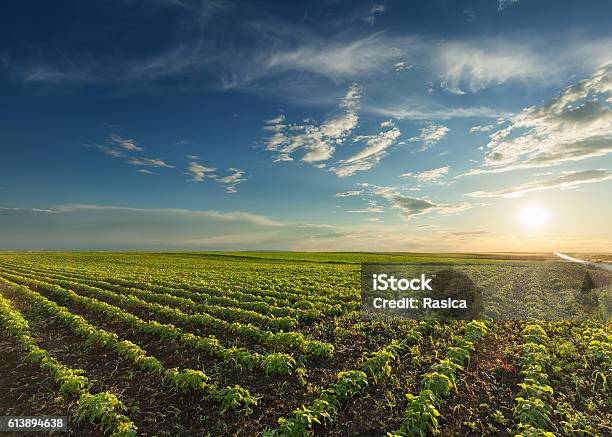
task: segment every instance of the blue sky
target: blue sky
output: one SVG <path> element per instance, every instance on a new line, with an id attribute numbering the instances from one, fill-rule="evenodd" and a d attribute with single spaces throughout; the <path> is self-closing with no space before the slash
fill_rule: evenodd
<path id="1" fill-rule="evenodd" d="M 0 17 L 0 249 L 191 249 L 394 250 L 587 250 L 608 251 L 612 242 L 610 193 L 612 138 L 612 38 L 609 2 L 523 0 L 342 2 L 332 0 L 303 2 L 144 0 L 39 3 L 26 1 L 3 5 Z"/>

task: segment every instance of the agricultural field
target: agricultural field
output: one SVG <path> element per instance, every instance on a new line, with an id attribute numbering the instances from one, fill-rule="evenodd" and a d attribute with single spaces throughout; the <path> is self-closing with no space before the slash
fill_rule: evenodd
<path id="1" fill-rule="evenodd" d="M 0 411 L 5 415 L 69 415 L 71 436 L 351 436 L 503 435 L 515 436 L 611 435 L 612 327 L 608 317 L 609 293 L 599 298 L 597 311 L 585 312 L 581 320 L 543 320 L 551 307 L 560 314 L 581 310 L 571 290 L 580 289 L 584 278 L 567 270 L 567 276 L 542 266 L 551 258 L 546 254 L 470 254 L 222 252 L 196 253 L 101 253 L 1 252 L 0 257 Z M 399 263 L 461 263 L 487 296 L 486 319 L 512 312 L 516 320 L 452 321 L 364 321 L 360 314 L 360 270 L 362 262 Z M 611 259 L 605 255 L 593 255 L 594 259 Z"/>

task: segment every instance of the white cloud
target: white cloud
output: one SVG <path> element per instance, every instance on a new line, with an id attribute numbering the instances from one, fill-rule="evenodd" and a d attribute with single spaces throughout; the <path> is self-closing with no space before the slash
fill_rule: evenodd
<path id="1" fill-rule="evenodd" d="M 197 182 L 202 182 L 207 178 L 214 180 L 220 185 L 224 187 L 227 193 L 236 193 L 238 185 L 246 180 L 245 170 L 234 168 L 229 168 L 230 173 L 224 176 L 220 176 L 216 174 L 217 168 L 204 165 L 198 162 L 199 156 L 190 154 L 186 157 L 190 160 L 184 173 L 190 177 L 188 181 Z M 111 156 L 125 159 L 128 164 L 145 167 L 164 168 L 175 168 L 175 165 L 171 165 L 160 159 L 126 155 L 121 149 L 127 150 L 131 152 L 138 152 L 143 150 L 134 140 L 124 139 L 116 135 L 111 135 L 109 141 L 114 146 L 92 146 Z M 137 172 L 143 174 L 156 174 L 148 169 L 138 169 Z M 271 122 L 281 123 L 284 119 L 283 115 L 271 120 Z M 352 103 L 344 101 L 344 104 L 350 106 Z"/>
<path id="2" fill-rule="evenodd" d="M 247 212 L 238 211 L 230 212 L 221 212 L 214 210 L 195 210 L 175 208 L 141 208 L 106 205 L 84 204 L 68 204 L 58 206 L 47 210 L 39 209 L 28 209 L 32 211 L 39 211 L 61 213 L 66 213 L 84 211 L 114 211 L 137 212 L 148 213 L 146 212 L 171 214 L 179 216 L 186 216 L 210 218 L 221 221 L 245 221 L 264 226 L 284 226 L 283 222 L 276 221 L 264 216 Z"/>
<path id="3" fill-rule="evenodd" d="M 225 188 L 227 193 L 237 193 L 237 185 L 238 185 L 246 180 L 245 171 L 241 169 L 233 168 L 229 168 L 229 174 L 225 176 L 220 176 L 216 174 L 217 168 L 205 166 L 195 161 L 189 163 L 186 174 L 191 176 L 190 181 L 201 182 L 206 178 L 214 180 Z"/>
<path id="4" fill-rule="evenodd" d="M 339 177 L 345 177 L 350 176 L 359 171 L 369 170 L 379 162 L 386 154 L 387 149 L 396 143 L 401 134 L 400 130 L 396 127 L 389 130 L 380 132 L 375 135 L 364 135 L 355 137 L 353 141 L 365 142 L 367 146 L 347 159 L 341 161 L 334 167 L 329 170 L 333 172 Z"/>
<path id="5" fill-rule="evenodd" d="M 612 107 L 605 99 L 612 91 L 612 63 L 600 67 L 589 77 L 566 89 L 545 104 L 526 108 L 517 115 L 510 117 L 507 125 L 499 128 L 491 134 L 482 168 L 467 171 L 466 175 L 486 173 L 499 173 L 524 168 L 550 167 L 565 162 L 582 160 L 587 158 L 607 155 L 612 152 Z"/>
<path id="6" fill-rule="evenodd" d="M 413 65 L 405 61 L 401 61 L 396 63 L 395 62 L 394 69 L 397 73 L 398 72 L 404 71 L 412 68 L 414 66 Z"/>
<path id="7" fill-rule="evenodd" d="M 107 155 L 116 158 L 124 158 L 127 156 L 126 155 L 123 151 L 109 147 L 105 146 L 96 146 L 97 148 Z"/>
<path id="8" fill-rule="evenodd" d="M 410 172 L 402 174 L 400 177 L 411 177 L 423 183 L 437 183 L 441 181 L 448 173 L 450 169 L 449 165 L 442 167 L 419 172 L 413 173 Z"/>
<path id="9" fill-rule="evenodd" d="M 273 161 L 274 162 L 284 162 L 293 161 L 293 159 L 289 154 L 285 153 L 281 153 L 277 155 L 276 155 Z"/>
<path id="10" fill-rule="evenodd" d="M 145 149 L 139 145 L 134 139 L 125 139 L 116 134 L 112 134 L 107 140 L 107 144 L 101 145 L 86 145 L 87 147 L 91 147 L 99 150 L 109 156 L 116 158 L 121 158 L 127 163 L 135 166 L 161 168 L 175 168 L 175 166 L 167 163 L 163 160 L 158 158 L 148 158 L 140 156 L 134 156 Z M 142 173 L 153 174 L 150 170 L 141 169 L 136 172 Z"/>
<path id="11" fill-rule="evenodd" d="M 420 136 L 411 137 L 408 141 L 415 142 L 421 142 L 423 146 L 421 150 L 425 150 L 443 139 L 447 135 L 450 130 L 448 127 L 430 122 L 420 129 Z"/>
<path id="12" fill-rule="evenodd" d="M 347 40 L 344 34 L 322 38 L 307 33 L 289 43 L 275 40 L 274 49 L 262 49 L 259 55 L 242 65 L 243 71 L 233 75 L 238 78 L 231 82 L 232 86 L 240 86 L 266 77 L 299 71 L 311 73 L 328 78 L 337 83 L 349 80 L 363 80 L 375 74 L 381 78 L 386 74 L 416 67 L 428 77 L 439 78 L 442 87 L 454 93 L 476 92 L 488 87 L 514 81 L 526 83 L 536 81 L 549 81 L 576 71 L 577 67 L 593 65 L 610 54 L 609 39 L 575 40 L 566 35 L 566 41 L 559 42 L 565 49 L 551 52 L 549 39 L 517 38 L 457 39 L 442 42 L 416 35 L 393 37 L 378 33 L 365 38 Z M 293 84 L 296 75 L 291 75 Z"/>
<path id="13" fill-rule="evenodd" d="M 114 134 L 110 136 L 110 141 L 116 146 L 124 149 L 130 151 L 144 151 L 143 147 L 139 146 L 134 139 L 123 139 L 118 135 Z"/>
<path id="14" fill-rule="evenodd" d="M 519 2 L 521 0 L 498 0 L 498 11 L 501 11 L 507 7 L 511 5 Z"/>
<path id="15" fill-rule="evenodd" d="M 352 197 L 361 195 L 364 192 L 360 190 L 351 190 L 353 191 L 348 191 L 336 193 L 335 196 L 336 197 Z"/>
<path id="16" fill-rule="evenodd" d="M 270 151 L 275 153 L 274 162 L 291 161 L 295 158 L 291 155 L 299 151 L 303 152 L 301 160 L 309 163 L 325 161 L 331 158 L 337 145 L 342 144 L 357 126 L 359 118 L 357 114 L 362 91 L 358 84 L 353 84 L 339 103 L 339 112 L 331 116 L 319 125 L 308 119 L 303 125 L 293 124 L 282 124 L 285 120 L 284 114 L 267 121 L 263 129 L 274 133 L 266 141 L 266 150 Z"/>
<path id="17" fill-rule="evenodd" d="M 57 213 L 57 211 L 52 209 L 34 208 L 29 208 L 7 207 L 0 207 L 0 211 L 15 212 L 20 211 L 29 212 L 50 213 Z"/>
<path id="18" fill-rule="evenodd" d="M 186 174 L 190 175 L 191 177 L 190 181 L 197 182 L 202 182 L 205 177 L 213 178 L 214 176 L 213 172 L 216 172 L 216 168 L 204 166 L 197 162 L 193 161 L 188 164 Z"/>
<path id="19" fill-rule="evenodd" d="M 365 160 L 386 150 L 390 146 L 395 143 L 400 136 L 402 132 L 396 127 L 389 130 L 380 132 L 375 135 L 364 135 L 355 137 L 353 141 L 360 142 L 364 142 L 368 145 L 363 149 L 346 160 L 347 163 Z"/>
<path id="20" fill-rule="evenodd" d="M 578 71 L 604 62 L 612 54 L 609 37 L 586 40 L 567 34 L 558 38 L 557 42 L 564 50 L 550 50 L 550 39 L 529 37 L 462 39 L 443 41 L 428 39 L 415 35 L 391 37 L 379 32 L 366 38 L 347 40 L 344 34 L 321 39 L 307 33 L 294 40 L 292 45 L 277 40 L 273 50 L 265 50 L 250 64 L 244 67 L 248 70 L 241 74 L 247 83 L 267 76 L 298 71 L 307 72 L 326 77 L 337 83 L 348 80 L 363 80 L 375 74 L 384 81 L 383 75 L 415 66 L 428 77 L 439 78 L 442 86 L 452 92 L 459 94 L 478 91 L 496 85 L 519 81 L 525 84 L 537 81 L 542 83 L 560 79 Z M 283 49 L 287 44 L 293 47 Z"/>
<path id="21" fill-rule="evenodd" d="M 143 166 L 156 167 L 175 168 L 175 166 L 167 163 L 160 159 L 154 158 L 150 158 L 132 157 L 127 160 L 127 164 L 128 163 L 132 165 Z"/>
<path id="22" fill-rule="evenodd" d="M 416 216 L 433 212 L 446 215 L 447 214 L 455 214 L 471 208 L 473 206 L 468 203 L 464 203 L 453 205 L 440 203 L 436 203 L 426 198 L 418 198 L 396 194 L 390 194 L 387 199 L 392 205 L 392 207 L 400 210 L 400 216 L 408 220 L 409 220 Z"/>
<path id="23" fill-rule="evenodd" d="M 496 109 L 482 106 L 478 107 L 446 107 L 426 105 L 409 100 L 404 101 L 406 102 L 388 104 L 384 106 L 369 104 L 364 107 L 364 111 L 372 114 L 399 119 L 403 119 L 420 121 L 435 120 L 446 120 L 456 118 L 498 118 L 505 114 Z"/>
<path id="24" fill-rule="evenodd" d="M 512 198 L 519 197 L 531 192 L 538 192 L 553 189 L 571 189 L 583 184 L 594 183 L 612 180 L 612 171 L 608 170 L 585 170 L 581 171 L 571 172 L 554 178 L 537 180 L 506 189 L 495 191 L 479 191 L 467 193 L 467 196 L 478 198 L 490 198 L 497 197 Z"/>
<path id="25" fill-rule="evenodd" d="M 378 205 L 376 201 L 368 201 L 368 205 L 367 207 L 363 209 L 353 210 L 349 210 L 346 212 L 351 213 L 380 213 L 384 212 L 384 208 L 382 206 Z"/>
<path id="26" fill-rule="evenodd" d="M 285 121 L 285 115 L 283 114 L 279 114 L 279 115 L 268 120 L 265 123 L 269 125 L 276 125 L 281 123 Z"/>
<path id="27" fill-rule="evenodd" d="M 478 125 L 470 128 L 469 131 L 470 134 L 485 133 L 487 133 L 491 131 L 495 128 L 495 125 Z"/>
<path id="28" fill-rule="evenodd" d="M 305 71 L 328 77 L 335 81 L 360 77 L 376 72 L 383 71 L 401 60 L 401 46 L 409 45 L 413 38 L 399 39 L 392 39 L 384 37 L 379 33 L 368 37 L 351 41 L 341 40 L 336 41 L 332 38 L 319 39 L 310 35 L 308 40 L 302 42 L 295 48 L 273 52 L 267 55 L 263 64 L 258 66 L 259 70 L 251 74 L 276 73 L 294 71 Z M 396 50 L 392 50 L 395 46 Z"/>
<path id="29" fill-rule="evenodd" d="M 520 39 L 522 38 L 504 39 L 489 38 L 478 40 L 458 40 L 441 43 L 431 60 L 431 69 L 441 77 L 441 86 L 450 92 L 457 94 L 474 93 L 489 87 L 517 81 L 527 85 L 557 83 L 576 73 L 583 74 L 612 59 L 612 42 L 610 37 L 588 40 L 578 39 L 561 35 L 556 42 L 563 50 L 550 50 L 550 40 L 539 38 Z"/>
<path id="30" fill-rule="evenodd" d="M 475 205 L 465 202 L 457 204 L 448 204 L 435 202 L 429 199 L 404 195 L 398 188 L 385 186 L 380 186 L 368 183 L 360 183 L 356 185 L 361 188 L 362 195 L 367 199 L 376 198 L 381 198 L 388 202 L 391 208 L 398 210 L 400 217 L 409 220 L 420 215 L 432 213 L 443 215 L 455 214 L 474 207 Z"/>
<path id="31" fill-rule="evenodd" d="M 234 168 L 230 168 L 230 174 L 226 176 L 222 177 L 217 177 L 216 180 L 219 183 L 224 185 L 227 193 L 236 193 L 237 191 L 236 187 L 241 183 L 246 180 L 245 171 L 241 169 Z"/>
<path id="32" fill-rule="evenodd" d="M 395 125 L 393 120 L 391 119 L 384 121 L 380 123 L 380 128 L 389 128 L 394 126 Z"/>
<path id="33" fill-rule="evenodd" d="M 541 55 L 535 52 L 529 44 L 521 45 L 517 43 L 506 41 L 491 40 L 486 42 L 447 42 L 442 44 L 436 62 L 441 73 L 442 79 L 440 86 L 455 94 L 464 94 L 468 91 L 473 93 L 494 85 L 498 85 L 513 80 L 527 81 L 537 79 L 541 80 L 550 75 L 551 71 L 551 65 L 544 63 Z"/>

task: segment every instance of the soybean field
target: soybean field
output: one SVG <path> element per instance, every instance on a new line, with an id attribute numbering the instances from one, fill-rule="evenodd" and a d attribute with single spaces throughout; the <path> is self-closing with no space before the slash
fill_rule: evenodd
<path id="1" fill-rule="evenodd" d="M 0 252 L 0 414 L 69 416 L 68 435 L 81 436 L 410 436 L 535 436 L 612 435 L 612 324 L 609 320 L 610 295 L 603 292 L 581 317 L 574 317 L 584 306 L 574 291 L 584 287 L 584 276 L 543 268 L 547 255 L 513 255 L 248 252 L 154 253 Z M 467 274 L 483 289 L 487 299 L 482 320 L 368 321 L 360 315 L 360 269 L 363 262 L 462 263 Z M 546 321 L 551 307 L 563 317 Z"/>

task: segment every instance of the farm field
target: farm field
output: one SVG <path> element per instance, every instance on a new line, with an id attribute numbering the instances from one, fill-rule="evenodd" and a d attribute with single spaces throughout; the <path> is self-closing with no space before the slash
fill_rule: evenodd
<path id="1" fill-rule="evenodd" d="M 602 311 L 582 315 L 588 320 L 541 320 L 552 307 L 558 314 L 575 316 L 574 290 L 580 289 L 585 279 L 570 269 L 562 272 L 543 267 L 552 257 L 548 254 L 465 254 L 249 252 L 155 253 L 0 252 L 0 410 L 6 415 L 70 415 L 69 435 L 160 436 L 332 436 L 521 435 L 526 436 L 611 435 L 612 325 L 604 315 L 610 309 L 609 293 L 599 297 Z M 360 316 L 360 263 L 459 263 L 487 296 L 486 317 L 512 313 L 517 320 L 364 322 Z M 610 255 L 592 254 L 593 259 L 610 259 Z"/>

